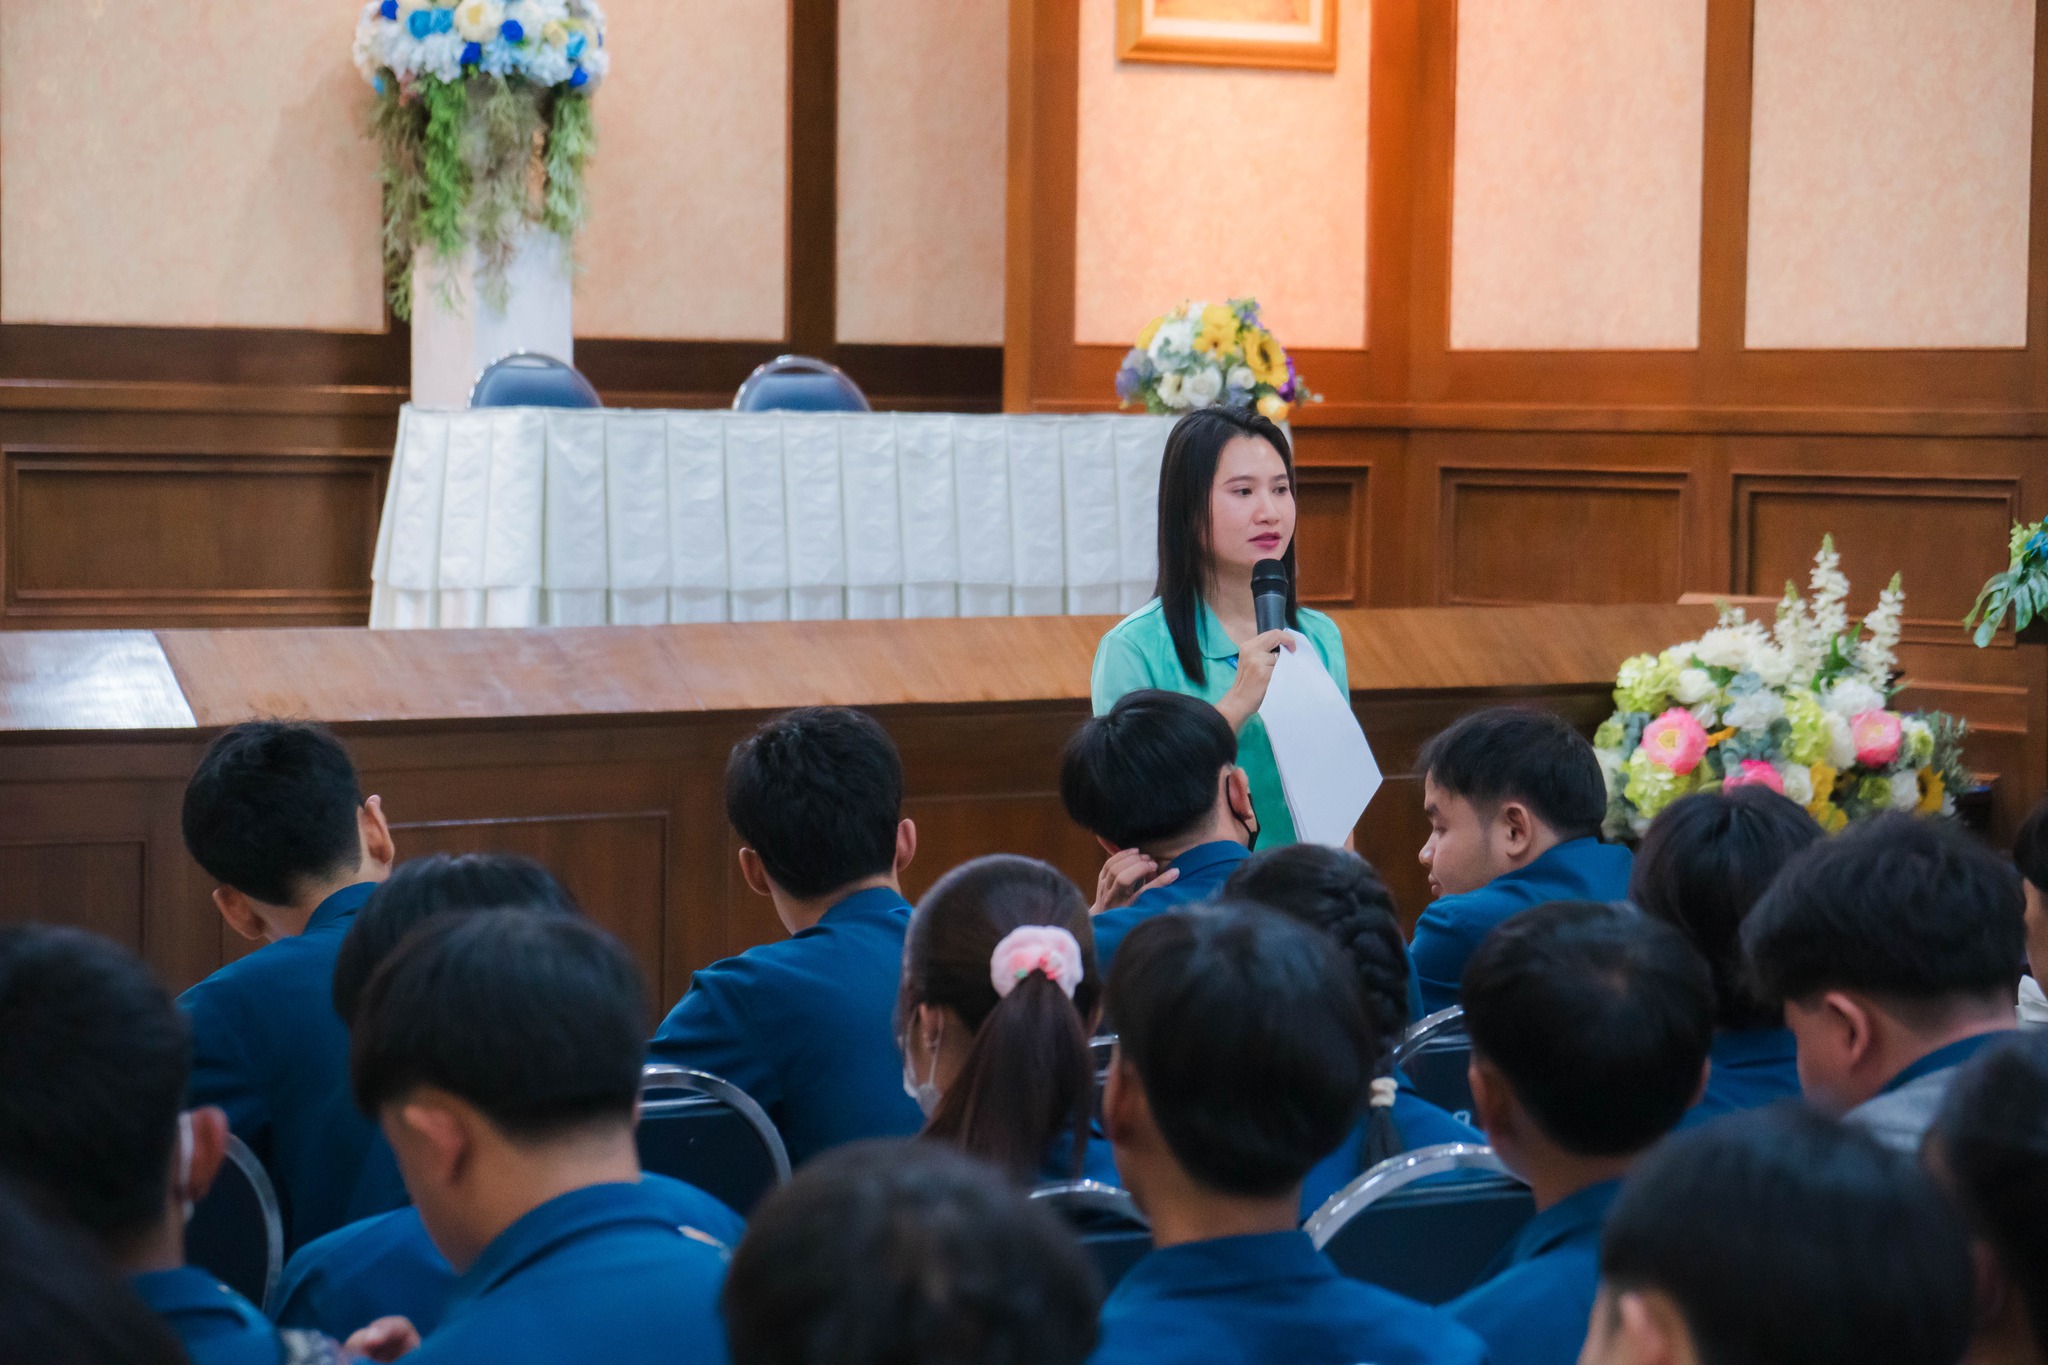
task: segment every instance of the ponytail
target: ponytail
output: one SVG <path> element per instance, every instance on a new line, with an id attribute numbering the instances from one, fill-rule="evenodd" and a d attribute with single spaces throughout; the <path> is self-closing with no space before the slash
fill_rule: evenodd
<path id="1" fill-rule="evenodd" d="M 1069 1134 L 1070 1177 L 1079 1175 L 1089 1133 L 1094 1075 L 1087 1032 L 1079 1013 L 1060 987 L 1040 972 L 1033 972 L 989 1012 L 977 1032 L 960 1074 L 949 1087 L 925 1131 L 927 1136 L 946 1140 L 1028 1182 L 1037 1179 L 1049 1150 L 1062 1133 Z"/>

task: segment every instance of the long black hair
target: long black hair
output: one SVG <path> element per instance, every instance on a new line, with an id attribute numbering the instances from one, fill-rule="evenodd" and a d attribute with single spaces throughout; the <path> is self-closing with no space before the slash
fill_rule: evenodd
<path id="1" fill-rule="evenodd" d="M 1189 679 L 1199 685 L 1206 681 L 1198 633 L 1199 606 L 1210 577 L 1212 554 L 1210 542 L 1211 495 L 1220 453 L 1229 442 L 1243 435 L 1267 440 L 1280 455 L 1292 488 L 1293 468 L 1290 444 L 1277 424 L 1247 408 L 1218 406 L 1194 410 L 1178 420 L 1168 437 L 1162 462 L 1158 495 L 1158 576 L 1155 588 L 1180 664 Z M 1281 558 L 1288 574 L 1286 623 L 1299 628 L 1295 575 L 1295 548 L 1292 536 Z"/>

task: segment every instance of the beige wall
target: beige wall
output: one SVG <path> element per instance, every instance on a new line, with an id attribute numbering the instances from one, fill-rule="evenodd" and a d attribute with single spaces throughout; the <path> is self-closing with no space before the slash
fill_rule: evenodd
<path id="1" fill-rule="evenodd" d="M 1005 5 L 951 0 L 841 0 L 839 57 L 837 314 L 839 339 L 846 342 L 1001 344 L 1003 333 L 1008 18 Z"/>
<path id="2" fill-rule="evenodd" d="M 1752 347 L 2017 347 L 2025 344 L 2035 5 L 2025 0 L 1756 0 L 1746 343 Z"/>
<path id="3" fill-rule="evenodd" d="M 1335 74 L 1118 63 L 1114 55 L 1115 0 L 1081 0 L 1076 267 L 1076 341 L 1128 345 L 1149 318 L 1186 299 L 1254 295 L 1285 347 L 1357 348 L 1365 344 L 1366 177 L 1370 16 L 1368 0 L 1343 0 L 1339 13 L 1339 62 Z"/>
<path id="4" fill-rule="evenodd" d="M 1462 0 L 1458 9 L 1456 106 L 1450 326 L 1452 347 L 1479 349 L 1687 348 L 1697 345 L 1706 0 Z"/>

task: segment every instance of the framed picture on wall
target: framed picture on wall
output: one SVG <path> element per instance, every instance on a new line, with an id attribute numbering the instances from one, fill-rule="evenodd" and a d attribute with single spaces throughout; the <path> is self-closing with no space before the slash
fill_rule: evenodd
<path id="1" fill-rule="evenodd" d="M 1277 67 L 1333 71 L 1336 65 L 1336 10 L 1340 0 L 1118 0 L 1118 54 L 1119 60 L 1257 67 Z"/>

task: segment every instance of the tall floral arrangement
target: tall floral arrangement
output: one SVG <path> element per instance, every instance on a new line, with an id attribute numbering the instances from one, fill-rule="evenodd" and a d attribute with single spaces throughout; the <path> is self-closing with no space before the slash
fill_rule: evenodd
<path id="1" fill-rule="evenodd" d="M 506 271 L 526 228 L 536 226 L 569 243 L 586 217 L 585 169 L 596 138 L 588 99 L 608 70 L 604 18 L 595 0 L 366 0 L 353 40 L 355 65 L 376 91 L 370 127 L 380 149 L 383 196 L 383 257 L 388 295 L 399 318 L 411 316 L 413 262 L 422 247 L 450 262 L 475 246 L 479 291 L 498 307 L 506 302 Z"/>
<path id="2" fill-rule="evenodd" d="M 1617 710 L 1597 731 L 1593 743 L 1609 788 L 1608 833 L 1639 836 L 1666 805 L 1691 792 L 1760 784 L 1801 804 L 1830 832 L 1887 809 L 1953 814 L 1955 793 L 1970 779 L 1961 755 L 1962 722 L 1941 712 L 1903 714 L 1892 708 L 1904 595 L 1897 574 L 1861 623 L 1851 624 L 1846 607 L 1849 588 L 1830 536 L 1816 556 L 1806 598 L 1789 581 L 1770 628 L 1725 605 L 1717 626 L 1698 639 L 1628 659 L 1619 669 L 1614 695 Z"/>
<path id="3" fill-rule="evenodd" d="M 1285 421 L 1295 403 L 1320 401 L 1299 376 L 1290 358 L 1261 320 L 1257 300 L 1239 297 L 1226 303 L 1186 302 L 1148 323 L 1124 359 L 1115 380 L 1118 399 L 1124 407 L 1142 406 L 1154 415 L 1168 415 L 1218 404 L 1251 407 L 1274 421 Z"/>

